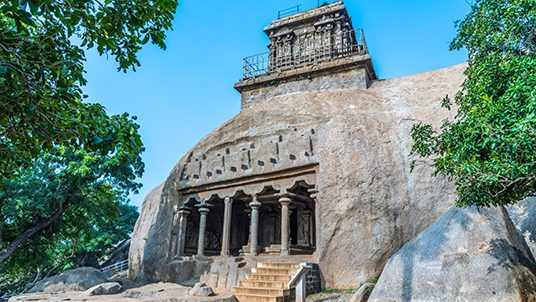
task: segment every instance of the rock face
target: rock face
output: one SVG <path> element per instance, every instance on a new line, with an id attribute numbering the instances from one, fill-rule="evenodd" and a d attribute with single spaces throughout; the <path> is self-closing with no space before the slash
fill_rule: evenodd
<path id="1" fill-rule="evenodd" d="M 82 267 L 63 272 L 58 275 L 46 278 L 36 283 L 37 284 L 28 291 L 30 293 L 40 292 L 59 293 L 69 291 L 81 291 L 86 290 L 96 285 L 107 282 L 106 276 L 98 269 L 90 267 Z"/>
<path id="2" fill-rule="evenodd" d="M 197 296 L 204 297 L 213 296 L 214 294 L 213 289 L 208 286 L 204 283 L 200 282 L 197 282 L 188 292 L 188 294 L 192 296 Z"/>
<path id="3" fill-rule="evenodd" d="M 440 107 L 440 101 L 446 94 L 453 95 L 463 81 L 464 64 L 449 68 L 401 78 L 373 82 L 367 90 L 360 88 L 324 89 L 320 86 L 311 90 L 287 94 L 271 95 L 259 100 L 203 139 L 174 167 L 164 184 L 149 194 L 144 203 L 132 239 L 130 276 L 139 280 L 152 282 L 173 280 L 174 276 L 169 266 L 173 259 L 174 239 L 174 213 L 183 199 L 179 190 L 186 182 L 185 178 L 198 164 L 198 168 L 216 170 L 221 162 L 216 160 L 216 154 L 226 154 L 226 164 L 249 159 L 252 163 L 265 162 L 272 156 L 266 147 L 273 141 L 282 140 L 279 149 L 282 160 L 278 167 L 291 168 L 298 164 L 317 164 L 316 185 L 319 192 L 316 198 L 316 250 L 311 261 L 318 263 L 326 286 L 344 288 L 354 287 L 378 276 L 389 257 L 443 214 L 455 199 L 454 189 L 443 179 L 430 176 L 433 169 L 430 161 L 418 160 L 414 172 L 410 172 L 411 127 L 420 121 L 438 126 L 450 113 Z M 305 146 L 314 149 L 314 154 L 303 153 L 299 148 L 303 137 L 310 137 Z M 326 75 L 310 83 L 335 81 L 343 75 L 332 76 Z M 256 166 L 246 171 L 224 172 L 229 173 L 257 173 Z M 293 160 L 288 160 L 288 152 L 296 155 Z M 199 182 L 208 176 L 204 169 Z"/>
<path id="4" fill-rule="evenodd" d="M 122 285 L 120 283 L 116 282 L 106 282 L 108 283 L 103 283 L 93 287 L 84 292 L 84 294 L 88 296 L 101 295 L 108 295 L 120 293 L 123 289 Z"/>
<path id="5" fill-rule="evenodd" d="M 365 283 L 357 290 L 355 294 L 351 297 L 350 302 L 367 302 L 369 298 L 371 293 L 373 290 L 375 286 L 375 284 L 371 283 Z"/>
<path id="6" fill-rule="evenodd" d="M 143 275 L 144 271 L 142 267 L 144 263 L 152 263 L 154 255 L 154 248 L 147 248 L 147 241 L 149 236 L 158 231 L 157 219 L 158 219 L 159 214 L 163 213 L 160 202 L 163 185 L 163 183 L 152 190 L 146 197 L 143 204 L 140 215 L 135 225 L 132 238 L 130 243 L 129 258 L 129 276 L 133 276 L 133 279 L 143 279 Z M 149 241 L 149 244 L 153 243 L 156 236 Z M 158 223 L 159 224 L 166 221 L 163 221 Z"/>
<path id="7" fill-rule="evenodd" d="M 9 302 L 24 302 L 46 301 L 50 302 L 71 301 L 85 301 L 108 302 L 131 302 L 135 301 L 146 302 L 238 302 L 231 292 L 221 292 L 216 295 L 210 296 L 192 296 L 188 295 L 189 287 L 185 287 L 177 284 L 169 283 L 158 283 L 156 284 L 150 284 L 134 289 L 129 289 L 120 294 L 96 295 L 88 295 L 84 292 L 70 292 L 53 294 L 41 293 L 37 293 L 25 294 L 10 298 Z"/>
<path id="8" fill-rule="evenodd" d="M 389 260 L 368 301 L 536 301 L 536 265 L 522 238 L 518 234 L 506 211 L 502 208 L 466 209 L 452 208 L 435 223 L 422 233 L 403 247 Z"/>
<path id="9" fill-rule="evenodd" d="M 536 256 L 536 197 L 532 196 L 517 204 L 507 207 L 508 211 L 516 228 L 519 232 L 525 239 L 533 255 Z"/>

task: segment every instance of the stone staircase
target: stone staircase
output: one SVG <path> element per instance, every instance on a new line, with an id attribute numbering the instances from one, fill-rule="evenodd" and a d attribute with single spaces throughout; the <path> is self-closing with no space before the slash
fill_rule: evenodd
<path id="1" fill-rule="evenodd" d="M 238 286 L 233 288 L 232 291 L 239 302 L 283 302 L 290 301 L 291 291 L 288 287 L 288 283 L 292 276 L 300 267 L 300 263 L 294 262 L 258 262 L 257 267 L 252 269 L 252 273 L 246 275 L 246 280 L 240 281 Z"/>

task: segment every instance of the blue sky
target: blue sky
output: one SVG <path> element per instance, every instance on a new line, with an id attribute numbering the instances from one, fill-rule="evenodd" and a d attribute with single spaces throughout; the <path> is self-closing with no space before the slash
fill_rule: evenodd
<path id="1" fill-rule="evenodd" d="M 174 30 L 169 32 L 166 41 L 168 48 L 164 51 L 148 44 L 140 53 L 141 66 L 137 71 L 124 74 L 116 71 L 116 63 L 112 58 L 100 57 L 94 52 L 88 52 L 86 65 L 88 84 L 84 89 L 90 101 L 102 103 L 111 114 L 127 112 L 137 116 L 146 150 L 143 156 L 147 170 L 141 180 L 144 186 L 139 195 L 132 196 L 132 203 L 139 206 L 148 192 L 166 179 L 173 166 L 199 140 L 240 111 L 240 94 L 233 89 L 233 84 L 241 78 L 242 57 L 264 52 L 269 41 L 262 29 L 277 17 L 278 10 L 301 4 L 304 9 L 316 7 L 317 0 L 275 0 L 199 1 L 180 1 L 173 26 Z M 463 51 L 453 52 L 448 50 L 449 41 L 455 36 L 454 21 L 461 19 L 469 12 L 469 5 L 463 0 L 345 0 L 355 28 L 363 28 L 378 77 L 384 79 L 433 70 L 464 62 L 468 56 Z"/>

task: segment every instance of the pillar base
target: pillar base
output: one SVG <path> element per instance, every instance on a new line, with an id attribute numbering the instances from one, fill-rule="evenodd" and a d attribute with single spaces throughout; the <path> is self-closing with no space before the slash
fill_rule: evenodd
<path id="1" fill-rule="evenodd" d="M 197 261 L 204 261 L 202 262 L 210 261 L 211 259 L 210 257 L 203 255 L 196 255 L 192 256 L 193 259 Z"/>

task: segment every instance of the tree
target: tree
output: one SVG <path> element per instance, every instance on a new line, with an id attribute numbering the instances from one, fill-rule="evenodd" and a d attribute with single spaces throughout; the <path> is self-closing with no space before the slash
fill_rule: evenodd
<path id="1" fill-rule="evenodd" d="M 412 129 L 414 144 L 412 152 L 421 156 L 433 156 L 435 165 L 435 173 L 445 176 L 454 183 L 458 194 L 457 205 L 462 206 L 496 206 L 516 203 L 536 191 L 536 0 L 475 0 L 469 13 L 463 21 L 457 23 L 457 35 L 449 48 L 457 50 L 465 47 L 469 54 L 468 66 L 465 72 L 466 78 L 459 92 L 451 100 L 447 95 L 442 105 L 450 110 L 457 110 L 456 119 L 443 121 L 440 133 L 436 132 L 431 125 L 419 124 Z"/>
<path id="2" fill-rule="evenodd" d="M 130 192 L 137 192 L 141 185 L 135 179 L 142 175 L 144 167 L 140 154 L 144 149 L 137 130 L 139 126 L 126 113 L 124 115 L 111 117 L 111 121 L 103 121 L 104 129 L 108 129 L 108 133 L 97 133 L 97 135 L 108 137 L 115 142 L 115 150 L 107 152 L 97 151 L 90 152 L 80 148 L 60 146 L 42 153 L 31 168 L 25 169 L 16 179 L 7 179 L 0 183 L 0 216 L 3 227 L 0 255 L 0 263 L 10 256 L 33 236 L 52 226 L 57 227 L 56 221 L 71 221 L 71 228 L 79 232 L 82 227 L 90 228 L 92 221 L 114 217 L 118 210 L 118 201 L 125 201 Z M 47 232 L 47 236 L 55 232 Z"/>
<path id="3" fill-rule="evenodd" d="M 118 70 L 125 71 L 140 65 L 136 54 L 148 41 L 165 49 L 165 31 L 170 29 L 178 0 L 131 1 L 117 0 L 82 0 L 78 1 L 62 0 L 7 0 L 0 2 L 0 177 L 11 177 L 32 163 L 41 150 L 50 150 L 56 145 L 68 144 L 90 150 L 110 150 L 114 148 L 106 138 L 94 135 L 95 129 L 100 127 L 94 121 L 99 121 L 107 115 L 102 107 L 85 103 L 81 87 L 86 84 L 84 73 L 85 49 L 96 48 L 100 54 L 112 55 L 118 63 Z"/>
<path id="4" fill-rule="evenodd" d="M 113 137 L 115 149 L 111 152 L 88 151 L 81 148 L 58 146 L 49 151 L 44 151 L 30 168 L 24 170 L 16 179 L 6 179 L 0 183 L 0 221 L 4 224 L 0 244 L 0 275 L 14 276 L 14 280 L 37 268 L 41 271 L 56 267 L 67 268 L 77 265 L 93 264 L 98 266 L 98 261 L 117 243 L 128 237 L 137 218 L 136 208 L 128 205 L 128 194 L 137 191 L 141 185 L 135 181 L 143 172 L 143 163 L 140 155 L 144 148 L 137 132 L 138 126 L 134 119 L 125 114 L 120 116 L 112 116 L 110 121 L 104 120 L 103 128 L 108 129 L 108 133 L 98 133 L 99 136 Z"/>
<path id="5" fill-rule="evenodd" d="M 99 258 L 118 241 L 129 236 L 138 212 L 127 204 L 128 193 L 136 193 L 141 185 L 135 180 L 143 174 L 144 167 L 140 155 L 144 151 L 135 118 L 126 114 L 110 117 L 102 106 L 85 102 L 82 88 L 86 83 L 84 76 L 85 50 L 94 48 L 102 55 L 111 55 L 118 64 L 118 71 L 134 70 L 140 63 L 136 55 L 143 45 L 150 42 L 165 50 L 165 32 L 170 29 L 174 13 L 178 4 L 177 0 L 130 1 L 118 0 L 7 0 L 0 3 L 0 284 L 7 280 L 25 282 L 30 274 L 29 269 L 36 267 L 40 270 L 64 268 Z"/>

